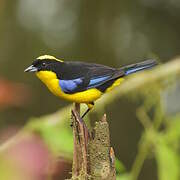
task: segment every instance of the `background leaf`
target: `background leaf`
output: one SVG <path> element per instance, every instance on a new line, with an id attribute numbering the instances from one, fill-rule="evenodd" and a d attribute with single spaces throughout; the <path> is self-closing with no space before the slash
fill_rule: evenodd
<path id="1" fill-rule="evenodd" d="M 163 141 L 162 141 L 156 145 L 156 156 L 158 168 L 158 174 L 159 180 L 179 180 L 180 176 L 179 171 L 180 173 L 179 169 L 178 158 L 179 158 L 177 153 L 169 146 Z"/>

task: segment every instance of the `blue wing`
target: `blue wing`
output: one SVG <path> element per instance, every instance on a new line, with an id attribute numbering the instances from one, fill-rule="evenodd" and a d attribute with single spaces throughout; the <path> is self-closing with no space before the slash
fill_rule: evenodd
<path id="1" fill-rule="evenodd" d="M 87 89 L 96 87 L 102 84 L 108 80 L 111 76 L 106 76 L 102 77 L 98 77 L 91 79 L 87 81 L 86 79 L 80 78 L 69 80 L 59 80 L 59 84 L 61 88 L 64 93 L 68 93 L 71 94 L 76 92 L 80 92 L 84 90 L 88 90 Z"/>
<path id="2" fill-rule="evenodd" d="M 92 87 L 96 87 L 96 86 L 101 84 L 108 80 L 110 76 L 105 76 L 103 77 L 98 77 L 90 80 L 88 87 L 88 88 Z"/>
<path id="3" fill-rule="evenodd" d="M 68 80 L 59 80 L 59 84 L 63 92 L 68 93 L 72 93 L 72 92 L 76 91 L 76 90 L 78 87 L 79 86 L 83 83 L 83 80 L 80 78 L 76 78 L 78 79 Z"/>

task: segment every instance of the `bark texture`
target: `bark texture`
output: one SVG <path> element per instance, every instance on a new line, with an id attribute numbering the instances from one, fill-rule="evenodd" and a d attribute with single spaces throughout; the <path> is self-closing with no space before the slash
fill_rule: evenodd
<path id="1" fill-rule="evenodd" d="M 115 157 L 113 149 L 110 145 L 110 139 L 109 126 L 106 120 L 106 115 L 104 115 L 102 119 L 94 124 L 96 125 L 90 133 L 84 122 L 80 117 L 80 105 L 76 104 L 74 109 L 72 111 L 73 130 L 74 146 L 73 164 L 72 171 L 72 178 L 70 179 L 77 180 L 75 179 L 86 180 L 115 180 L 116 178 L 115 163 Z"/>

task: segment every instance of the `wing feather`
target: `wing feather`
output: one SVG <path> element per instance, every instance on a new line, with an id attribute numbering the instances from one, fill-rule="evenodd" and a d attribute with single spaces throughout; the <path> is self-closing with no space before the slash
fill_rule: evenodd
<path id="1" fill-rule="evenodd" d="M 59 84 L 64 93 L 72 94 L 77 92 L 81 92 L 88 89 L 93 88 L 97 88 L 107 82 L 114 79 L 118 79 L 116 78 L 124 74 L 124 71 L 122 71 L 106 66 L 97 64 L 93 64 L 77 62 L 66 62 L 61 70 L 61 73 L 58 78 L 59 80 Z"/>

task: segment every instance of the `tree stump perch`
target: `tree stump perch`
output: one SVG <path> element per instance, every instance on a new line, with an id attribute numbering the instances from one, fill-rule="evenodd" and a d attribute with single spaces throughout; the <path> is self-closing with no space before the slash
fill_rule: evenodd
<path id="1" fill-rule="evenodd" d="M 72 176 L 71 180 L 77 180 L 75 179 L 82 180 L 115 180 L 116 178 L 115 163 L 115 157 L 113 149 L 110 145 L 109 125 L 108 124 L 106 120 L 106 115 L 104 115 L 102 119 L 98 122 L 96 122 L 92 132 L 89 132 L 88 128 L 84 122 L 80 117 L 80 105 L 75 103 L 75 107 L 72 111 L 73 130 L 74 150 L 73 157 Z"/>

